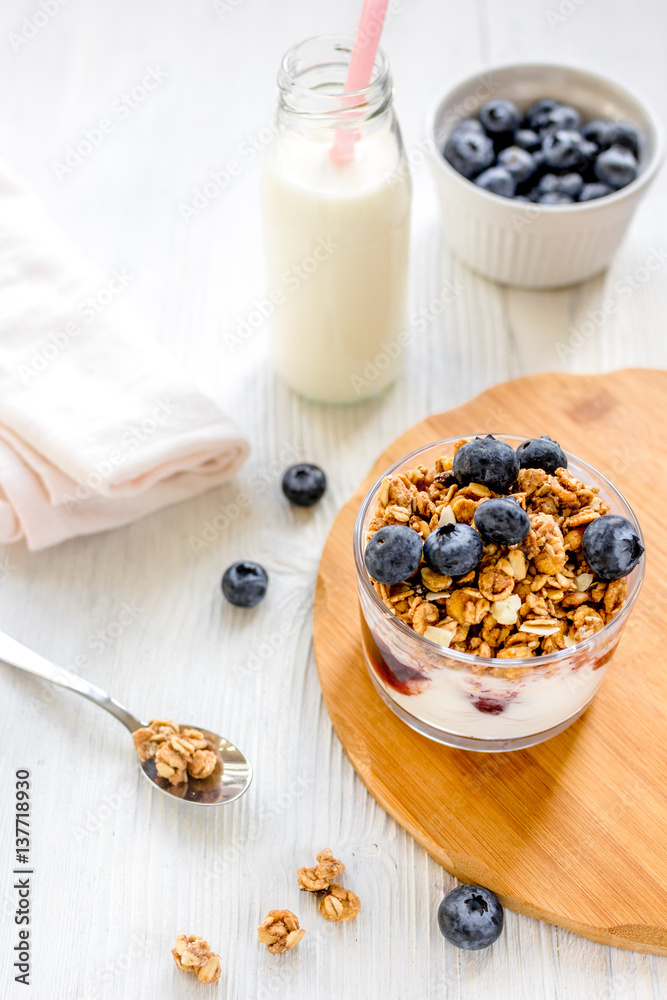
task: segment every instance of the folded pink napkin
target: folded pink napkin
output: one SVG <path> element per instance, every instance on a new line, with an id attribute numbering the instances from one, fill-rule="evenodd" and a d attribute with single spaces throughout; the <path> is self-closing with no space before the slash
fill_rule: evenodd
<path id="1" fill-rule="evenodd" d="M 200 393 L 176 363 L 148 337 L 123 297 L 128 276 L 120 270 L 104 276 L 90 266 L 48 221 L 38 203 L 24 190 L 7 166 L 0 160 L 0 544 L 25 538 L 30 549 L 41 549 L 70 537 L 120 526 L 168 504 L 190 497 L 233 478 L 248 453 L 248 442 L 215 403 Z"/>

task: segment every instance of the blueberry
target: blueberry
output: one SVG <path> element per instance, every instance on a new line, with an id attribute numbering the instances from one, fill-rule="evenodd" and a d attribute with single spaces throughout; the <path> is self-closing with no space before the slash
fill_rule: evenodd
<path id="1" fill-rule="evenodd" d="M 581 130 L 583 137 L 588 140 L 596 144 L 599 150 L 603 150 L 608 148 L 614 143 L 615 134 L 614 123 L 610 121 L 595 119 L 587 123 Z"/>
<path id="2" fill-rule="evenodd" d="M 615 580 L 628 575 L 638 563 L 644 551 L 643 547 L 632 523 L 623 517 L 615 515 L 604 515 L 589 523 L 584 532 L 582 542 L 584 556 L 593 573 L 603 581 Z"/>
<path id="3" fill-rule="evenodd" d="M 630 150 L 635 157 L 639 157 L 639 134 L 636 128 L 628 122 L 613 122 L 613 144 L 621 146 Z"/>
<path id="4" fill-rule="evenodd" d="M 539 204 L 558 205 L 572 204 L 574 200 L 571 196 L 563 192 L 553 191 L 539 195 L 537 200 Z"/>
<path id="5" fill-rule="evenodd" d="M 540 175 L 540 173 L 546 172 L 548 169 L 546 165 L 545 160 L 543 149 L 541 148 L 532 154 L 535 163 L 536 169 L 536 175 Z"/>
<path id="6" fill-rule="evenodd" d="M 521 120 L 521 115 L 516 105 L 512 102 L 502 98 L 489 100 L 480 110 L 479 118 L 487 133 L 493 135 L 515 131 L 519 127 Z"/>
<path id="7" fill-rule="evenodd" d="M 430 568 L 440 574 L 455 577 L 463 576 L 478 565 L 483 553 L 483 543 L 480 534 L 468 524 L 454 523 L 441 526 L 429 534 L 424 543 L 423 551 L 425 560 Z"/>
<path id="8" fill-rule="evenodd" d="M 630 150 L 618 145 L 614 145 L 607 150 L 599 154 L 595 161 L 594 170 L 596 178 L 601 182 L 615 189 L 620 189 L 633 181 L 637 177 L 638 165 L 637 160 Z"/>
<path id="9" fill-rule="evenodd" d="M 537 185 L 537 194 L 544 194 L 555 191 L 561 193 L 560 177 L 558 175 L 551 173 L 547 173 L 540 178 Z"/>
<path id="10" fill-rule="evenodd" d="M 461 885 L 446 895 L 438 907 L 438 922 L 441 933 L 451 943 L 459 948 L 467 950 L 478 950 L 492 945 L 502 933 L 504 918 L 503 908 L 494 893 L 487 889 L 476 885 Z"/>
<path id="11" fill-rule="evenodd" d="M 308 507 L 319 501 L 327 489 L 327 481 L 324 471 L 317 465 L 310 463 L 300 463 L 289 467 L 284 473 L 282 481 L 282 489 L 284 494 L 290 502 L 299 506 Z"/>
<path id="12" fill-rule="evenodd" d="M 535 172 L 535 162 L 530 153 L 518 146 L 514 145 L 501 150 L 497 158 L 497 162 L 498 166 L 505 167 L 514 178 L 517 183 L 522 183 L 529 179 Z"/>
<path id="13" fill-rule="evenodd" d="M 590 155 L 579 131 L 560 129 L 559 130 L 547 133 L 543 141 L 542 148 L 544 155 L 544 163 L 549 168 L 568 172 L 576 168 L 583 167 Z"/>
<path id="14" fill-rule="evenodd" d="M 235 606 L 248 608 L 256 606 L 264 597 L 268 586 L 268 575 L 262 566 L 254 562 L 238 561 L 229 566 L 225 571 L 222 578 L 222 590 L 225 598 Z"/>
<path id="15" fill-rule="evenodd" d="M 555 108 L 559 106 L 559 102 L 550 98 L 542 98 L 529 107 L 526 113 L 526 121 L 530 129 L 535 131 L 539 131 L 548 116 Z"/>
<path id="16" fill-rule="evenodd" d="M 510 198 L 514 195 L 516 188 L 516 180 L 507 168 L 503 166 L 494 166 L 485 170 L 475 179 L 474 183 L 490 193 Z"/>
<path id="17" fill-rule="evenodd" d="M 402 582 L 415 574 L 422 559 L 422 538 L 416 531 L 404 525 L 389 525 L 382 528 L 372 536 L 365 549 L 364 558 L 366 567 L 371 577 L 378 582 L 391 585 Z"/>
<path id="18" fill-rule="evenodd" d="M 563 175 L 559 178 L 560 182 L 560 188 L 562 193 L 570 195 L 573 199 L 577 199 L 584 185 L 583 179 L 579 173 L 570 173 Z"/>
<path id="19" fill-rule="evenodd" d="M 477 507 L 473 518 L 475 526 L 485 542 L 494 542 L 507 545 L 516 545 L 523 541 L 527 536 L 530 530 L 530 518 L 514 498 L 503 497 L 501 498 L 492 498 L 481 503 Z"/>
<path id="20" fill-rule="evenodd" d="M 471 179 L 493 163 L 494 157 L 494 150 L 492 140 L 482 132 L 477 132 L 471 129 L 455 130 L 449 137 L 444 148 L 444 157 L 458 172 L 469 179 Z"/>
<path id="21" fill-rule="evenodd" d="M 537 439 L 528 439 L 518 446 L 516 453 L 518 457 L 521 468 L 539 468 L 552 475 L 560 468 L 567 468 L 567 457 L 557 442 L 545 435 Z"/>
<path id="22" fill-rule="evenodd" d="M 471 482 L 479 483 L 498 493 L 508 493 L 516 481 L 519 465 L 519 461 L 513 447 L 495 438 L 491 434 L 483 438 L 478 437 L 459 448 L 453 460 L 453 471 L 461 485 L 466 485 Z"/>
<path id="23" fill-rule="evenodd" d="M 555 193 L 568 195 L 572 199 L 576 199 L 583 187 L 584 182 L 580 174 L 576 173 L 572 173 L 561 175 L 551 173 L 542 175 L 539 181 L 537 187 L 539 194 Z"/>
<path id="24" fill-rule="evenodd" d="M 590 164 L 598 153 L 599 150 L 596 144 L 587 140 L 582 137 L 581 146 L 581 152 L 584 159 L 584 169 Z"/>
<path id="25" fill-rule="evenodd" d="M 458 123 L 452 130 L 451 134 L 462 134 L 469 131 L 475 132 L 481 134 L 484 132 L 483 127 L 477 118 L 467 118 Z"/>
<path id="26" fill-rule="evenodd" d="M 585 202 L 603 197 L 609 194 L 613 193 L 613 189 L 607 185 L 597 182 L 593 182 L 584 185 L 579 195 L 578 202 Z"/>
<path id="27" fill-rule="evenodd" d="M 581 127 L 581 116 L 577 110 L 569 106 L 559 104 L 554 108 L 549 111 L 545 111 L 540 117 L 539 130 L 543 133 L 559 130 L 572 130 L 579 131 Z"/>
<path id="28" fill-rule="evenodd" d="M 532 153 L 539 149 L 541 143 L 541 139 L 537 132 L 531 129 L 521 128 L 514 133 L 514 144 Z"/>

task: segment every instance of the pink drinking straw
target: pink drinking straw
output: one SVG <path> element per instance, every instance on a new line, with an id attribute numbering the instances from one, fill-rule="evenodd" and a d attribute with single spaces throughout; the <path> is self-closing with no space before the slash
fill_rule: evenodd
<path id="1" fill-rule="evenodd" d="M 370 82 L 389 0 L 363 0 L 363 5 L 347 73 L 344 90 L 344 94 L 366 89 Z M 348 162 L 354 157 L 354 146 L 359 136 L 358 132 L 342 129 L 337 132 L 330 154 L 331 160 L 339 165 Z M 354 103 L 354 98 L 346 103 Z"/>

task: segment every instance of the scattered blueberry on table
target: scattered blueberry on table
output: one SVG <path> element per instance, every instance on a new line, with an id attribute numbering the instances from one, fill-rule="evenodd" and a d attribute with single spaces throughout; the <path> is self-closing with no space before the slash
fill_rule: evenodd
<path id="1" fill-rule="evenodd" d="M 285 471 L 282 481 L 282 489 L 284 494 L 290 502 L 296 505 L 305 507 L 313 505 L 319 501 L 326 491 L 327 485 L 326 475 L 320 467 L 311 463 L 300 463 L 291 466 Z"/>
<path id="2" fill-rule="evenodd" d="M 461 885 L 447 894 L 439 905 L 438 912 L 438 922 L 441 933 L 452 944 L 461 949 L 468 950 L 479 950 L 490 946 L 497 940 L 503 930 L 504 918 L 503 908 L 494 893 L 483 887 L 475 885 Z"/>
<path id="3" fill-rule="evenodd" d="M 417 570 L 421 562 L 423 547 L 420 535 L 407 525 L 390 525 L 382 528 L 373 535 L 366 547 L 364 555 L 366 567 L 372 578 L 381 583 L 392 585 L 412 576 Z"/>
<path id="4" fill-rule="evenodd" d="M 461 174 L 485 190 L 503 197 L 549 205 L 560 205 L 591 201 L 608 195 L 632 182 L 638 174 L 639 136 L 637 129 L 629 123 L 595 119 L 583 124 L 581 114 L 577 109 L 551 98 L 537 100 L 523 115 L 513 101 L 497 97 L 483 105 L 477 118 L 466 119 L 455 126 L 444 145 L 444 158 Z"/>
<path id="5" fill-rule="evenodd" d="M 268 575 L 262 566 L 256 563 L 247 561 L 238 561 L 229 566 L 225 571 L 222 578 L 222 591 L 226 599 L 232 604 L 239 607 L 250 608 L 255 606 L 264 598 L 268 585 Z"/>

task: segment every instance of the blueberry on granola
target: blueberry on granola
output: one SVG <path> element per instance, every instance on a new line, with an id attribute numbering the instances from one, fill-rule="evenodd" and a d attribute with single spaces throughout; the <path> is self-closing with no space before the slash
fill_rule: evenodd
<path id="1" fill-rule="evenodd" d="M 229 566 L 222 577 L 222 590 L 226 599 L 235 606 L 248 608 L 256 606 L 265 596 L 268 585 L 268 575 L 262 566 L 254 562 L 238 561 Z"/>
<path id="2" fill-rule="evenodd" d="M 483 887 L 475 885 L 461 885 L 446 895 L 440 904 L 438 911 L 438 922 L 441 933 L 451 943 L 457 947 L 466 950 L 477 950 L 488 947 L 496 941 L 502 932 L 504 920 L 503 908 L 494 893 Z"/>
<path id="3" fill-rule="evenodd" d="M 326 475 L 320 467 L 311 463 L 301 463 L 290 466 L 285 472 L 282 481 L 282 489 L 284 494 L 290 502 L 299 506 L 311 506 L 319 501 L 325 492 L 327 487 Z"/>
<path id="4" fill-rule="evenodd" d="M 483 438 L 478 437 L 459 448 L 453 460 L 453 471 L 460 483 L 464 485 L 474 482 L 485 486 L 497 493 L 508 493 L 515 484 L 519 468 L 519 461 L 513 447 L 495 438 L 491 434 Z"/>
<path id="5" fill-rule="evenodd" d="M 582 546 L 584 555 L 592 572 L 603 581 L 615 580 L 628 575 L 636 566 L 645 550 L 634 527 L 630 521 L 618 515 L 603 515 L 588 524 L 583 535 Z"/>
<path id="6" fill-rule="evenodd" d="M 537 439 L 528 439 L 518 446 L 517 454 L 521 468 L 540 468 L 552 476 L 558 468 L 567 468 L 567 457 L 557 442 L 553 441 L 549 436 L 544 435 Z"/>
<path id="7" fill-rule="evenodd" d="M 504 497 L 490 499 L 480 503 L 476 509 L 473 520 L 476 527 L 484 541 L 508 545 L 516 545 L 524 541 L 530 530 L 530 520 L 528 515 L 514 498 Z"/>
<path id="8" fill-rule="evenodd" d="M 417 570 L 421 561 L 423 546 L 419 533 L 404 525 L 387 525 L 376 532 L 367 544 L 364 555 L 365 565 L 371 577 L 380 583 L 390 585 L 399 583 L 413 576 Z"/>
<path id="9" fill-rule="evenodd" d="M 458 577 L 464 575 L 477 566 L 483 554 L 483 543 L 480 534 L 472 527 L 463 523 L 444 524 L 428 535 L 423 548 L 424 557 L 429 567 L 435 572 L 445 576 Z"/>

